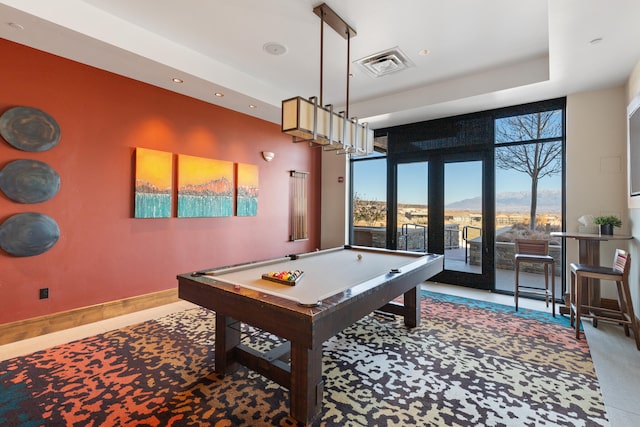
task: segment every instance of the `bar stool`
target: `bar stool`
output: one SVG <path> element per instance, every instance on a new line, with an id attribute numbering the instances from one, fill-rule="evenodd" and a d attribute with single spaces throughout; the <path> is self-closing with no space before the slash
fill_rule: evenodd
<path id="1" fill-rule="evenodd" d="M 576 330 L 576 339 L 580 339 L 580 322 L 582 317 L 588 317 L 593 319 L 593 326 L 597 327 L 598 319 L 624 325 L 625 336 L 629 336 L 629 328 L 633 331 L 637 348 L 640 350 L 640 337 L 638 331 L 638 327 L 632 303 L 628 279 L 631 261 L 630 256 L 625 250 L 616 249 L 612 267 L 570 263 L 571 272 L 570 295 L 570 323 Z M 618 310 L 600 307 L 592 306 L 591 297 L 590 281 L 582 279 L 597 279 L 615 283 L 618 295 Z"/>
<path id="2" fill-rule="evenodd" d="M 555 318 L 555 300 L 554 296 L 555 290 L 555 261 L 553 257 L 549 255 L 548 246 L 549 244 L 547 240 L 536 240 L 516 239 L 515 244 L 515 290 L 514 294 L 515 304 L 515 310 L 518 311 L 518 300 L 520 294 L 526 294 L 544 296 L 546 305 L 549 308 L 549 298 L 552 303 L 552 314 Z M 544 269 L 545 285 L 544 289 L 525 285 L 520 285 L 520 263 L 538 264 L 542 264 Z M 549 289 L 549 282 L 548 277 L 550 273 L 551 277 L 551 289 Z"/>

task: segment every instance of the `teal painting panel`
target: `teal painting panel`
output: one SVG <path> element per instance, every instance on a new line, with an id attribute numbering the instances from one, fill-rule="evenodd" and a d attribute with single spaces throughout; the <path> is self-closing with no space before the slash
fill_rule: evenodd
<path id="1" fill-rule="evenodd" d="M 171 216 L 171 194 L 135 192 L 135 212 L 134 214 L 135 218 L 167 218 Z"/>
<path id="2" fill-rule="evenodd" d="M 258 205 L 258 201 L 257 197 L 241 197 L 239 196 L 237 200 L 237 216 L 257 216 Z"/>
<path id="3" fill-rule="evenodd" d="M 230 196 L 207 196 L 185 195 L 178 195 L 178 217 L 225 217 L 232 216 L 233 212 L 233 198 Z"/>

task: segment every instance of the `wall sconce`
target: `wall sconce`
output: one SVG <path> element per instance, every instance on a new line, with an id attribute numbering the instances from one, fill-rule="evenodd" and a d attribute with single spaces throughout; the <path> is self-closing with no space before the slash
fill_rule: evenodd
<path id="1" fill-rule="evenodd" d="M 273 152 L 263 151 L 262 153 L 262 157 L 263 157 L 265 161 L 269 162 L 273 160 L 275 157 L 275 153 Z"/>

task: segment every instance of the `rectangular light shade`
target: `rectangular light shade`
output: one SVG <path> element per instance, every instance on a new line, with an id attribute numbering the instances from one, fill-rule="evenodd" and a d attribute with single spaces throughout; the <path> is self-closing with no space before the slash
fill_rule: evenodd
<path id="1" fill-rule="evenodd" d="M 373 150 L 373 131 L 362 125 L 352 120 L 344 120 L 343 116 L 302 97 L 296 97 L 282 101 L 282 132 L 289 134 L 303 141 L 309 141 L 338 150 L 343 150 L 358 154 L 370 154 Z"/>
<path id="2" fill-rule="evenodd" d="M 347 124 L 349 138 L 346 140 L 349 142 L 349 146 L 352 147 L 351 152 L 358 155 L 367 155 L 373 153 L 373 148 L 374 132 L 367 127 L 348 119 Z"/>

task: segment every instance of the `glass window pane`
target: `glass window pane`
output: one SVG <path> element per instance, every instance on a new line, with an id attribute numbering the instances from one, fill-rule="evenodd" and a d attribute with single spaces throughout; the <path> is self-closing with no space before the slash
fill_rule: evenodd
<path id="1" fill-rule="evenodd" d="M 397 247 L 402 250 L 427 252 L 428 212 L 428 162 L 423 162 L 401 164 L 397 165 L 397 228 L 398 232 Z"/>
<path id="2" fill-rule="evenodd" d="M 386 197 L 386 157 L 370 160 L 352 162 L 353 170 L 353 189 L 352 208 L 353 216 L 352 220 L 353 232 L 353 245 L 386 248 L 386 224 L 387 220 Z"/>
<path id="3" fill-rule="evenodd" d="M 482 161 L 464 161 L 466 162 L 445 163 L 444 176 L 445 181 L 444 192 L 444 229 L 445 269 L 478 274 L 482 274 L 482 220 L 483 188 Z"/>
<path id="4" fill-rule="evenodd" d="M 562 261 L 562 239 L 549 236 L 550 232 L 562 230 L 562 176 L 561 169 L 562 145 L 560 141 L 496 147 L 495 192 L 496 202 L 495 235 L 495 244 L 496 290 L 513 291 L 513 280 L 515 239 L 540 239 L 549 240 L 549 252 L 556 260 L 555 269 L 556 283 L 561 283 Z M 541 270 L 527 270 L 520 273 L 520 280 L 525 286 L 538 287 L 544 282 Z M 561 296 L 561 287 L 556 285 L 556 298 Z M 543 158 L 549 159 L 545 164 L 538 160 Z"/>
<path id="5" fill-rule="evenodd" d="M 529 141 L 552 138 L 559 138 L 563 136 L 562 115 L 562 110 L 555 110 L 551 111 L 546 111 L 530 114 L 508 117 L 495 120 L 495 143 L 500 144 L 516 142 Z"/>

